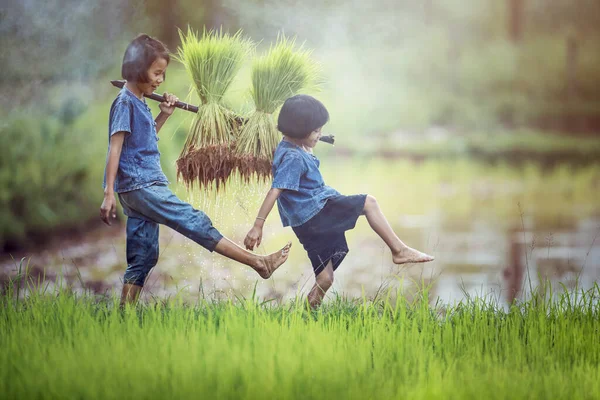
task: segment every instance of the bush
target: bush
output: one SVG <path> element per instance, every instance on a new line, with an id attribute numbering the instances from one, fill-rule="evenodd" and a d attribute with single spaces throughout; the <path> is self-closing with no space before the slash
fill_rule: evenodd
<path id="1" fill-rule="evenodd" d="M 75 130 L 70 123 L 72 116 L 62 120 L 49 117 L 39 120 L 33 119 L 29 115 L 21 114 L 10 119 L 1 129 L 0 135 L 3 139 L 3 153 L 0 159 L 0 248 L 8 249 L 37 235 L 47 234 L 53 228 L 59 225 L 70 226 L 81 224 L 83 220 L 90 217 L 97 206 L 91 199 L 90 174 L 89 158 L 93 147 L 85 145 L 88 138 Z"/>

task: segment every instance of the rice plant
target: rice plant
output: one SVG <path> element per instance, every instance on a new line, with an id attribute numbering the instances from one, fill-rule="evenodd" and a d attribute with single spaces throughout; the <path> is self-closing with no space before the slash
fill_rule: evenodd
<path id="1" fill-rule="evenodd" d="M 251 93 L 256 109 L 243 126 L 237 140 L 235 153 L 236 167 L 243 179 L 247 182 L 255 175 L 258 179 L 268 179 L 271 175 L 271 168 L 274 152 L 280 138 L 273 115 L 286 99 L 301 92 L 318 86 L 320 67 L 311 57 L 312 52 L 302 45 L 297 46 L 295 38 L 288 38 L 281 34 L 265 55 L 257 57 L 252 64 L 251 80 L 252 84 Z"/>
<path id="2" fill-rule="evenodd" d="M 398 398 L 441 399 L 501 399 L 598 398 L 600 394 L 599 286 L 575 296 L 566 293 L 550 301 L 518 303 L 506 311 L 478 299 L 444 308 L 430 306 L 427 291 L 410 302 L 398 294 L 396 302 L 385 296 L 377 300 L 336 298 L 316 312 L 309 312 L 302 299 L 281 305 L 260 301 L 257 297 L 217 302 L 201 298 L 197 304 L 185 304 L 176 299 L 118 310 L 115 298 L 95 299 L 89 295 L 79 296 L 62 289 L 52 293 L 31 292 L 17 301 L 10 286 L 0 297 L 0 391 L 4 398 L 163 398 L 266 399 L 275 398 L 298 399 L 394 399 Z"/>
<path id="3" fill-rule="evenodd" d="M 200 187 L 208 188 L 214 183 L 217 189 L 225 183 L 233 168 L 232 154 L 234 141 L 240 126 L 240 119 L 230 110 L 223 105 L 223 98 L 235 77 L 255 45 L 250 40 L 243 37 L 241 30 L 232 35 L 221 31 L 206 31 L 200 36 L 189 27 L 186 35 L 179 30 L 181 42 L 176 58 L 183 64 L 201 101 L 198 112 L 193 122 L 182 151 L 177 161 L 177 175 L 190 189 L 196 182 Z"/>

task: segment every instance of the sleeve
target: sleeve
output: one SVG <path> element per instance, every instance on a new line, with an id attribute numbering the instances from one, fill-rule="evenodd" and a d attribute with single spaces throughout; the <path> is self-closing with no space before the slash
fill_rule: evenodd
<path id="1" fill-rule="evenodd" d="M 283 157 L 279 165 L 275 167 L 274 176 L 272 186 L 272 188 L 283 189 L 297 191 L 299 190 L 300 177 L 306 172 L 306 166 L 301 156 L 293 152 L 288 152 Z"/>
<path id="2" fill-rule="evenodd" d="M 124 132 L 131 133 L 131 116 L 132 110 L 129 102 L 124 100 L 118 100 L 113 106 L 111 110 L 109 122 L 109 128 L 110 136 L 114 135 L 115 133 L 123 131 Z"/>

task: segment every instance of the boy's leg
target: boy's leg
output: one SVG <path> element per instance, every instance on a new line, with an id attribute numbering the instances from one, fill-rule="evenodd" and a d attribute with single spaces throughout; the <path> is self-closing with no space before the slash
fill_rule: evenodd
<path id="1" fill-rule="evenodd" d="M 135 304 L 139 298 L 143 287 L 133 284 L 129 284 L 125 283 L 123 286 L 121 296 L 120 305 L 121 309 L 126 304 Z"/>
<path id="2" fill-rule="evenodd" d="M 149 187 L 120 196 L 121 200 L 130 208 L 150 219 L 158 223 L 166 225 L 211 251 L 215 251 L 224 256 L 249 266 L 258 272 L 260 276 L 266 279 L 281 265 L 287 260 L 291 242 L 277 252 L 265 256 L 261 256 L 250 252 L 235 244 L 227 238 L 223 237 L 219 231 L 213 227 L 211 220 L 204 212 L 193 208 L 190 204 L 183 201 L 173 194 L 167 186 L 161 185 L 154 185 Z"/>
<path id="3" fill-rule="evenodd" d="M 316 281 L 314 285 L 308 295 L 308 300 L 309 304 L 312 309 L 316 309 L 321 303 L 328 289 L 332 286 L 334 279 L 334 273 L 332 261 L 330 259 L 327 265 L 316 277 Z"/>
<path id="4" fill-rule="evenodd" d="M 249 266 L 255 270 L 261 277 L 265 279 L 269 278 L 276 269 L 286 261 L 289 254 L 289 250 L 291 246 L 291 241 L 279 251 L 266 256 L 259 256 L 244 249 L 236 244 L 226 237 L 222 237 L 213 250 L 224 256 Z"/>
<path id="5" fill-rule="evenodd" d="M 375 198 L 371 195 L 367 195 L 364 208 L 365 215 L 371 227 L 383 240 L 388 246 L 392 253 L 394 264 L 415 263 L 434 261 L 434 257 L 418 251 L 409 247 L 401 241 L 392 229 L 380 208 Z"/>
<path id="6" fill-rule="evenodd" d="M 150 271 L 156 264 L 158 260 L 159 250 L 159 226 L 157 223 L 129 216 L 127 220 L 126 233 L 127 233 L 126 244 L 127 267 L 124 277 L 124 283 L 121 296 L 121 307 L 126 303 L 135 303 L 138 299 L 144 285 L 147 276 Z"/>

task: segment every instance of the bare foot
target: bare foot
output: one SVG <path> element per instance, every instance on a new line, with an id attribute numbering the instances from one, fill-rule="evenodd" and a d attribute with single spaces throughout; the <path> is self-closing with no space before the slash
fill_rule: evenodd
<path id="1" fill-rule="evenodd" d="M 406 247 L 396 253 L 393 253 L 393 261 L 395 264 L 416 263 L 420 263 L 433 261 L 435 258 L 431 256 L 416 250 L 409 247 Z"/>
<path id="2" fill-rule="evenodd" d="M 266 256 L 260 257 L 258 264 L 257 271 L 263 279 L 268 279 L 276 269 L 280 266 L 287 260 L 292 243 L 288 242 L 281 250 Z"/>

